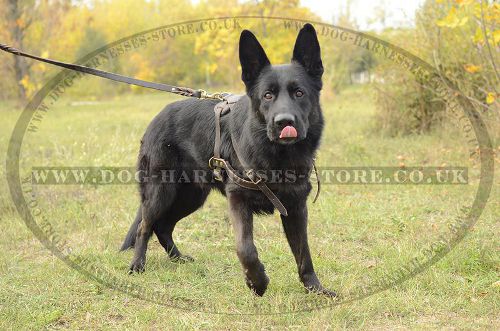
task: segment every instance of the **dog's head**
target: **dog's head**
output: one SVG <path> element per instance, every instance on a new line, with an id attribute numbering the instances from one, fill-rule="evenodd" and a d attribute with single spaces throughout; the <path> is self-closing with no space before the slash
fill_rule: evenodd
<path id="1" fill-rule="evenodd" d="M 306 24 L 299 32 L 293 51 L 293 56 L 290 64 L 274 66 L 270 64 L 265 52 L 255 36 L 250 31 L 245 30 L 241 33 L 239 45 L 239 54 L 242 71 L 242 79 L 245 84 L 247 93 L 251 100 L 253 110 L 262 124 L 266 124 L 268 138 L 273 142 L 284 144 L 292 144 L 306 138 L 311 120 L 315 120 L 320 118 L 319 96 L 322 85 L 323 68 L 320 51 L 320 47 L 315 30 L 312 25 Z"/>

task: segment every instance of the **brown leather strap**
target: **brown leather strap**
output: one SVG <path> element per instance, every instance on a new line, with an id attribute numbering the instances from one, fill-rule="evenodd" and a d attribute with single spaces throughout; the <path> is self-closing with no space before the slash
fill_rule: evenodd
<path id="1" fill-rule="evenodd" d="M 231 134 L 231 139 L 234 151 L 237 157 L 245 171 L 247 176 L 251 179 L 266 196 L 273 204 L 275 207 L 282 215 L 287 216 L 288 214 L 286 209 L 279 199 L 277 197 L 262 180 L 250 167 L 246 165 L 242 156 L 238 153 L 239 147 L 237 142 Z"/>
<path id="2" fill-rule="evenodd" d="M 262 180 L 253 170 L 249 170 L 248 172 L 247 170 L 247 175 L 264 194 L 271 202 L 278 211 L 284 216 L 288 216 L 287 210 L 286 209 L 279 199 L 269 188 Z"/>
<path id="3" fill-rule="evenodd" d="M 284 216 L 288 215 L 286 209 L 279 199 L 269 188 L 262 180 L 258 175 L 254 174 L 253 170 L 247 171 L 247 174 L 251 181 L 245 179 L 238 176 L 234 168 L 226 160 L 219 158 L 212 157 L 209 161 L 209 166 L 213 169 L 225 169 L 229 179 L 237 185 L 247 189 L 256 190 L 260 190 L 271 202 L 278 211 Z M 223 180 L 216 177 L 219 180 Z"/>
<path id="4" fill-rule="evenodd" d="M 143 87 L 168 92 L 188 97 L 192 97 L 204 99 L 215 99 L 222 100 L 225 93 L 217 93 L 211 94 L 201 89 L 196 90 L 188 87 L 180 87 L 172 85 L 146 81 L 113 73 L 81 65 L 73 64 L 41 57 L 24 52 L 11 46 L 0 43 L 0 50 L 19 56 L 30 58 L 39 61 L 47 63 L 67 69 L 92 75 L 115 81 Z"/>
<path id="5" fill-rule="evenodd" d="M 219 103 L 214 107 L 215 117 L 215 137 L 214 150 L 213 154 L 215 158 L 220 158 L 221 135 L 220 118 L 220 116 L 222 111 L 222 107 L 221 103 Z"/>
<path id="6" fill-rule="evenodd" d="M 313 158 L 313 163 L 312 163 L 315 174 L 316 175 L 317 189 L 315 196 L 313 200 L 313 202 L 314 204 L 317 200 L 320 194 L 321 185 L 320 180 L 320 176 L 316 167 L 315 161 Z"/>
<path id="7" fill-rule="evenodd" d="M 228 95 L 224 96 L 224 100 L 216 104 L 214 108 L 215 118 L 215 128 L 216 132 L 214 148 L 214 155 L 216 158 L 220 158 L 221 136 L 221 129 L 220 118 L 224 115 L 230 111 L 230 106 L 238 101 L 241 96 L 237 95 Z"/>
<path id="8" fill-rule="evenodd" d="M 220 102 L 214 107 L 215 117 L 215 137 L 213 157 L 212 159 L 209 160 L 209 167 L 213 158 L 219 159 L 220 159 L 221 136 L 221 132 L 220 117 L 223 109 L 222 104 L 224 102 Z M 214 175 L 217 180 L 221 181 L 223 180 L 221 172 L 221 166 L 217 166 L 212 168 L 214 172 Z"/>
<path id="9" fill-rule="evenodd" d="M 258 186 L 253 182 L 245 179 L 238 176 L 235 169 L 229 164 L 229 162 L 223 159 L 219 158 L 212 157 L 209 161 L 209 166 L 213 169 L 225 169 L 229 179 L 234 182 L 238 185 L 245 188 L 255 190 L 259 190 Z"/>

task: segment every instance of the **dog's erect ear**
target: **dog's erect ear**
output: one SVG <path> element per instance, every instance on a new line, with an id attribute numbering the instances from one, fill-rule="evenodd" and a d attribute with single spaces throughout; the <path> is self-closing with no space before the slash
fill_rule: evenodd
<path id="1" fill-rule="evenodd" d="M 322 64 L 320 47 L 315 29 L 311 24 L 307 23 L 300 31 L 297 38 L 294 48 L 292 61 L 295 61 L 299 63 L 305 68 L 309 75 L 315 78 L 321 78 L 324 70 Z"/>
<path id="2" fill-rule="evenodd" d="M 253 33 L 247 30 L 243 30 L 240 36 L 239 47 L 239 56 L 242 69 L 242 79 L 248 89 L 257 78 L 262 70 L 263 69 L 270 64 L 270 63 L 264 50 Z"/>

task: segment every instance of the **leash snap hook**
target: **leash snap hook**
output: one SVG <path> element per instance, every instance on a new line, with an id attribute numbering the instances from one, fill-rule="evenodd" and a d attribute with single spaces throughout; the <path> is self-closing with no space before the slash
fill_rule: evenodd
<path id="1" fill-rule="evenodd" d="M 231 94 L 227 92 L 220 92 L 210 93 L 205 90 L 201 89 L 200 89 L 195 92 L 198 92 L 195 96 L 199 98 L 200 99 L 211 99 L 223 101 L 227 99 L 224 99 L 229 95 Z M 199 97 L 198 95 L 199 92 Z"/>

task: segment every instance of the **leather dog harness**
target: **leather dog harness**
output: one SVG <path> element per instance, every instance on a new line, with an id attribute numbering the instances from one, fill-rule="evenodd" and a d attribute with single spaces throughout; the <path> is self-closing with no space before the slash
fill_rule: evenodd
<path id="1" fill-rule="evenodd" d="M 287 216 L 287 211 L 279 199 L 269 188 L 255 171 L 246 167 L 242 158 L 238 153 L 238 148 L 233 136 L 231 134 L 231 140 L 236 156 L 243 168 L 245 174 L 248 180 L 239 176 L 236 171 L 229 162 L 221 157 L 221 116 L 229 112 L 231 108 L 242 96 L 223 92 L 211 94 L 204 90 L 200 89 L 196 90 L 188 87 L 181 87 L 165 84 L 146 81 L 117 74 L 85 66 L 67 63 L 33 55 L 4 44 L 0 44 L 0 50 L 16 55 L 33 59 L 75 71 L 93 75 L 115 81 L 176 94 L 188 97 L 195 97 L 201 99 L 208 99 L 221 100 L 214 106 L 215 118 L 215 135 L 214 154 L 209 161 L 209 166 L 214 172 L 215 179 L 220 181 L 224 180 L 220 169 L 225 169 L 228 178 L 236 184 L 244 188 L 254 190 L 260 190 L 271 202 L 274 206 L 283 216 Z M 313 168 L 316 173 L 317 181 L 317 191 L 313 203 L 316 202 L 320 192 L 320 182 L 317 170 L 313 159 Z"/>
<path id="2" fill-rule="evenodd" d="M 244 160 L 238 152 L 238 144 L 230 133 L 231 142 L 237 158 L 242 166 L 245 174 L 248 180 L 239 176 L 235 170 L 228 161 L 221 157 L 221 146 L 222 142 L 221 133 L 221 117 L 231 111 L 231 107 L 235 105 L 243 96 L 226 93 L 221 93 L 221 97 L 222 101 L 216 104 L 214 108 L 215 118 L 215 133 L 214 152 L 209 161 L 209 166 L 214 172 L 214 179 L 222 182 L 224 178 L 221 172 L 222 168 L 226 171 L 227 177 L 233 182 L 243 188 L 254 190 L 259 190 L 270 200 L 273 205 L 283 216 L 287 216 L 288 214 L 286 209 L 279 199 L 266 184 L 260 176 L 252 169 L 245 165 Z M 313 168 L 316 174 L 317 180 L 317 191 L 313 201 L 315 204 L 320 192 L 320 182 L 314 160 L 313 161 Z"/>
<path id="3" fill-rule="evenodd" d="M 214 176 L 216 180 L 223 181 L 221 170 L 222 169 L 226 170 L 227 175 L 230 180 L 241 187 L 253 190 L 260 190 L 271 202 L 274 206 L 283 216 L 287 216 L 288 214 L 286 209 L 278 198 L 263 181 L 261 177 L 257 175 L 253 169 L 247 169 L 244 164 L 243 160 L 239 154 L 238 156 L 238 147 L 231 134 L 231 140 L 236 156 L 244 169 L 245 174 L 249 180 L 239 177 L 235 170 L 228 161 L 222 158 L 220 153 L 221 147 L 221 116 L 231 111 L 231 106 L 235 104 L 242 96 L 240 95 L 224 95 L 222 101 L 216 104 L 214 108 L 215 118 L 215 133 L 214 154 L 209 161 L 209 167 L 214 170 Z"/>

